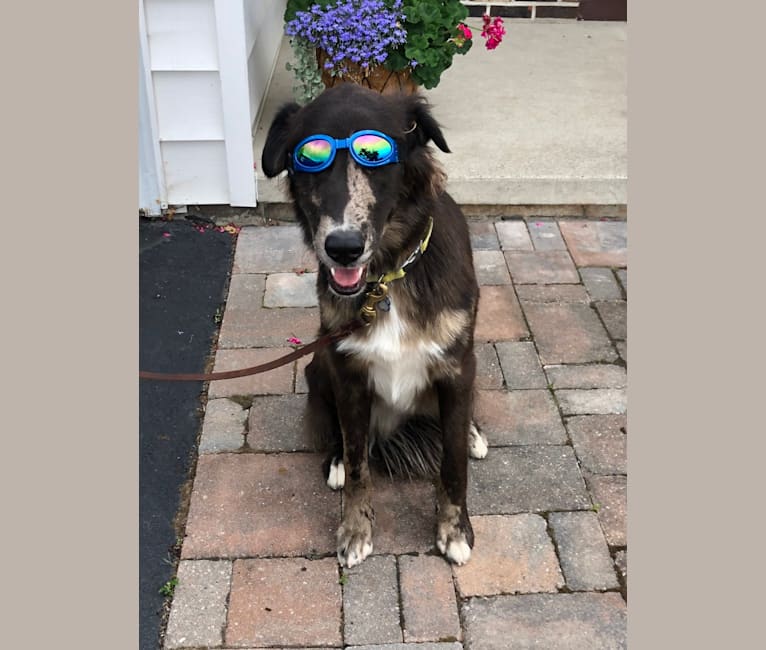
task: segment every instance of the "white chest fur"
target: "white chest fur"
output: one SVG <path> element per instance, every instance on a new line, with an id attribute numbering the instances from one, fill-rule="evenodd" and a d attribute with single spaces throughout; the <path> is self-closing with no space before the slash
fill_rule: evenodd
<path id="1" fill-rule="evenodd" d="M 354 354 L 369 364 L 370 388 L 383 400 L 397 411 L 407 413 L 412 411 L 418 395 L 428 384 L 429 369 L 433 363 L 443 358 L 443 349 L 435 342 L 426 340 L 413 334 L 406 321 L 401 318 L 392 301 L 390 312 L 381 316 L 367 337 L 353 336 L 342 341 L 337 348 L 341 351 Z"/>

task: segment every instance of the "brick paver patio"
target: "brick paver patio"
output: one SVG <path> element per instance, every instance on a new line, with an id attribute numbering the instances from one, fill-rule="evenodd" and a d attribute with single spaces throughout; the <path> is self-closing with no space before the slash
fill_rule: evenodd
<path id="1" fill-rule="evenodd" d="M 472 559 L 465 567 L 451 567 L 434 549 L 435 488 L 427 481 L 394 481 L 376 475 L 374 501 L 377 519 L 374 555 L 353 570 L 341 570 L 335 558 L 334 532 L 340 520 L 343 497 L 324 486 L 320 468 L 322 457 L 305 438 L 299 423 L 307 391 L 302 375 L 306 360 L 264 375 L 210 384 L 175 593 L 165 637 L 165 648 L 353 648 L 373 650 L 609 649 L 626 647 L 627 543 L 626 531 L 627 449 L 627 221 L 530 218 L 523 220 L 471 220 L 470 225 L 478 275 L 482 289 L 476 340 L 478 371 L 475 417 L 491 444 L 487 459 L 470 461 L 468 498 L 477 540 Z M 243 228 L 239 238 L 215 362 L 215 370 L 251 365 L 285 354 L 292 336 L 309 342 L 319 322 L 313 285 L 316 263 L 303 245 L 296 225 Z"/>

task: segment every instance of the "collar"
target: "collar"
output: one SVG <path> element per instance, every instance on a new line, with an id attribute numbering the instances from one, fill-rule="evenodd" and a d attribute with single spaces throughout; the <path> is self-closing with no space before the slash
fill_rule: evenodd
<path id="1" fill-rule="evenodd" d="M 417 261 L 427 249 L 433 229 L 433 218 L 429 215 L 427 226 L 423 237 L 404 263 L 399 269 L 383 274 L 377 278 L 368 275 L 367 282 L 376 284 L 385 283 L 405 277 L 406 273 Z"/>
<path id="2" fill-rule="evenodd" d="M 374 276 L 368 276 L 367 281 L 374 284 L 365 296 L 365 301 L 359 313 L 362 319 L 369 324 L 374 320 L 377 314 L 377 304 L 386 301 L 389 305 L 391 300 L 387 297 L 388 291 L 387 283 L 405 277 L 407 272 L 420 258 L 427 249 L 433 229 L 433 219 L 429 214 L 428 223 L 424 235 L 416 247 L 399 269 L 385 273 L 376 279 Z"/>

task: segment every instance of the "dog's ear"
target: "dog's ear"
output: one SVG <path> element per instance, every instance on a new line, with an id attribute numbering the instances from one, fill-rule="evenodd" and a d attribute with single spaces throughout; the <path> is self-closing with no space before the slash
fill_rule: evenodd
<path id="1" fill-rule="evenodd" d="M 264 174 L 268 177 L 274 177 L 286 169 L 288 160 L 287 141 L 291 119 L 301 107 L 295 102 L 286 104 L 280 108 L 270 127 L 263 150 L 261 163 Z"/>
<path id="2" fill-rule="evenodd" d="M 424 146 L 431 140 L 442 152 L 451 153 L 438 123 L 432 115 L 428 103 L 422 96 L 415 94 L 408 97 L 407 111 L 408 121 L 408 126 L 406 130 L 408 142 L 412 148 L 419 146 Z"/>

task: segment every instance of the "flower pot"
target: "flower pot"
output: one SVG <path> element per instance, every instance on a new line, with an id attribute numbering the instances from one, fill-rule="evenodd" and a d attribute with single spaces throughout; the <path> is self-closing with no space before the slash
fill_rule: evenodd
<path id="1" fill-rule="evenodd" d="M 388 94 L 401 92 L 411 94 L 417 91 L 419 87 L 413 80 L 409 69 L 394 71 L 389 70 L 382 66 L 377 66 L 370 68 L 363 68 L 358 64 L 344 59 L 343 64 L 345 71 L 341 74 L 332 75 L 330 70 L 325 69 L 324 65 L 327 60 L 327 53 L 323 50 L 317 48 L 317 59 L 323 82 L 326 88 L 330 88 L 339 83 L 349 82 L 358 84 L 384 94 Z"/>

